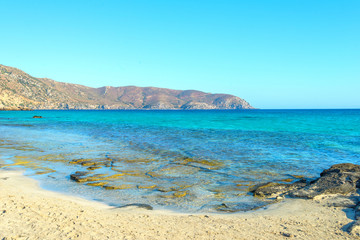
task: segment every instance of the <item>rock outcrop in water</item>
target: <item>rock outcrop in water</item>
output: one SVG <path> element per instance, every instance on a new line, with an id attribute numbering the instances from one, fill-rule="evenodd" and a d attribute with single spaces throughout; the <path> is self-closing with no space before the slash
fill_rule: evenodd
<path id="1" fill-rule="evenodd" d="M 360 165 L 348 163 L 343 164 L 337 164 L 328 169 L 324 170 L 320 175 L 320 177 L 315 180 L 308 182 L 305 179 L 291 184 L 268 183 L 255 186 L 251 191 L 254 195 L 254 196 L 267 198 L 276 197 L 282 199 L 282 196 L 286 196 L 310 199 L 313 199 L 317 197 L 331 197 L 328 201 L 329 207 L 340 207 L 353 209 L 354 213 L 354 221 L 343 230 L 347 230 L 351 235 L 360 237 Z"/>
<path id="2" fill-rule="evenodd" d="M 279 183 L 267 183 L 258 185 L 250 190 L 257 197 L 275 197 L 288 194 L 293 197 L 303 198 L 307 198 L 311 199 L 319 195 L 334 194 L 342 194 L 344 195 L 356 192 L 357 189 L 360 188 L 360 165 L 348 163 L 343 164 L 337 164 L 328 169 L 323 171 L 318 179 L 308 182 L 304 179 L 291 184 Z"/>
<path id="3" fill-rule="evenodd" d="M 45 78 L 36 78 L 18 69 L 2 65 L 0 65 L 0 109 L 7 110 L 49 109 L 155 109 L 183 109 L 187 110 L 196 109 L 252 109 L 253 107 L 246 101 L 236 96 L 225 94 L 213 94 L 192 90 L 188 90 L 184 91 L 151 87 L 138 87 L 134 86 L 118 87 L 109 87 L 93 88 L 75 84 L 57 82 L 53 80 Z"/>
<path id="4" fill-rule="evenodd" d="M 288 192 L 300 189 L 306 186 L 307 185 L 306 180 L 303 179 L 291 184 L 281 183 L 272 183 L 272 182 L 264 184 L 261 184 L 255 187 L 252 191 L 256 197 L 269 197 L 278 196 L 281 194 L 288 193 Z"/>
<path id="5" fill-rule="evenodd" d="M 329 169 L 323 171 L 320 175 L 321 177 L 316 180 L 312 182 L 307 186 L 292 193 L 292 196 L 296 197 L 307 198 L 313 198 L 316 196 L 323 194 L 346 194 L 350 193 L 355 192 L 358 187 L 360 187 L 360 166 L 348 163 L 344 164 L 340 164 L 334 165 Z"/>

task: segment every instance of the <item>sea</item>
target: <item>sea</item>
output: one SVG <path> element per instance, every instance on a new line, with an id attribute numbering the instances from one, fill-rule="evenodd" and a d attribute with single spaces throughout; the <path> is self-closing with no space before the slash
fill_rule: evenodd
<path id="1" fill-rule="evenodd" d="M 290 183 L 305 179 L 309 181 L 319 176 L 322 171 L 334 164 L 343 163 L 360 164 L 360 110 L 355 109 L 319 110 L 258 110 L 199 110 L 193 111 L 171 110 L 77 110 L 63 111 L 59 110 L 29 111 L 0 111 L 0 169 L 22 169 L 26 175 L 39 181 L 42 188 L 103 202 L 112 206 L 121 207 L 132 205 L 149 208 L 192 213 L 221 213 L 246 211 L 267 205 L 271 200 L 254 197 L 250 191 L 255 185 L 269 182 Z"/>

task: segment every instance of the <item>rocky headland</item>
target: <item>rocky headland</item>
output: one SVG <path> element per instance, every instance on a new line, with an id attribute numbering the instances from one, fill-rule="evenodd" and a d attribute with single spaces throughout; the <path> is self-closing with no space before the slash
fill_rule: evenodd
<path id="1" fill-rule="evenodd" d="M 138 87 L 134 86 L 116 87 L 107 86 L 98 88 L 93 88 L 82 85 L 58 82 L 47 78 L 36 78 L 16 68 L 0 65 L 0 110 L 25 110 L 48 109 L 60 109 L 64 110 L 73 109 L 95 109 L 99 110 L 110 109 L 171 109 L 178 110 L 207 109 L 252 109 L 253 107 L 243 99 L 229 94 L 214 94 L 193 90 L 185 90 L 185 91 L 151 87 Z"/>

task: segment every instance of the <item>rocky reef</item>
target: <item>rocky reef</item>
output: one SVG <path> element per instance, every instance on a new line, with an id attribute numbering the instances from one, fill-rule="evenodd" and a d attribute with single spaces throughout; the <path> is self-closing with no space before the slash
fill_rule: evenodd
<path id="1" fill-rule="evenodd" d="M 171 109 L 175 110 L 180 109 L 184 110 L 201 109 L 252 109 L 253 107 L 247 102 L 239 97 L 227 94 L 214 94 L 193 90 L 187 90 L 185 91 L 151 87 L 138 87 L 134 86 L 116 87 L 107 86 L 105 87 L 95 88 L 74 84 L 58 82 L 45 78 L 36 78 L 16 68 L 0 65 L 0 110 L 63 109 L 61 110 L 76 109 L 94 109 L 98 110 L 113 109 Z"/>

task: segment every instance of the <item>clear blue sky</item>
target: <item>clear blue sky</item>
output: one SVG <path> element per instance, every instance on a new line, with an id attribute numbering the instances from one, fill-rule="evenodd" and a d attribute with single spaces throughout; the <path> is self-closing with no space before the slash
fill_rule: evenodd
<path id="1" fill-rule="evenodd" d="M 163 87 L 177 89 L 195 89 L 215 93 L 230 93 L 245 99 L 257 108 L 360 108 L 360 0 L 261 0 L 255 1 L 227 0 L 133 0 L 103 1 L 86 0 L 30 1 L 5 0 L 0 2 L 0 21 L 1 25 L 0 38 L 0 64 L 17 67 L 36 77 L 47 77 L 58 81 L 75 83 L 96 87 L 107 85 L 114 86 L 125 86 L 130 85 Z"/>

